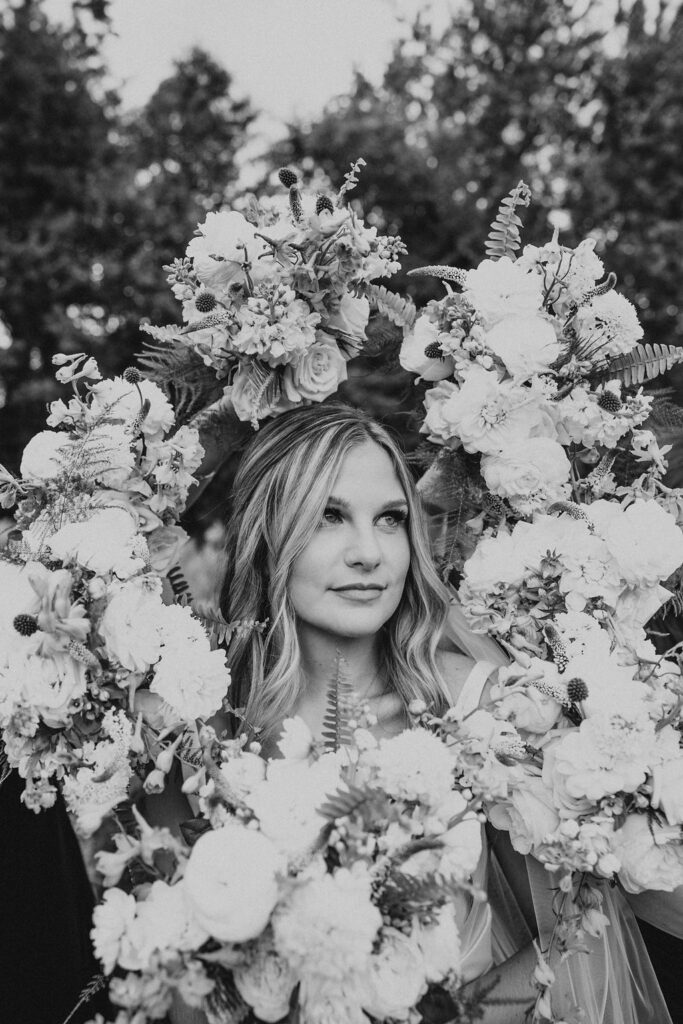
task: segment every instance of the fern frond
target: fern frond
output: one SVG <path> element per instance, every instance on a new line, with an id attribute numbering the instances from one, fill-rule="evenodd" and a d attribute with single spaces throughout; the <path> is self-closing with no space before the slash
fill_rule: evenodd
<path id="1" fill-rule="evenodd" d="M 68 1024 L 74 1018 L 77 1012 L 91 1000 L 94 996 L 105 988 L 107 983 L 106 978 L 103 974 L 97 974 L 91 978 L 89 982 L 84 987 L 80 993 L 79 1000 L 61 1024 Z"/>
<path id="2" fill-rule="evenodd" d="M 660 621 L 671 615 L 678 617 L 683 616 L 683 587 L 678 587 L 653 615 L 651 621 Z"/>
<path id="3" fill-rule="evenodd" d="M 7 758 L 4 742 L 0 738 L 0 786 L 8 778 L 11 773 L 12 769 Z"/>
<path id="4" fill-rule="evenodd" d="M 178 426 L 188 422 L 191 417 L 214 402 L 222 395 L 223 387 L 217 379 L 215 369 L 208 367 L 192 349 L 175 338 L 169 342 L 145 342 L 143 352 L 138 354 L 136 359 L 148 379 L 158 384 L 170 400 L 176 413 L 176 422 Z"/>
<path id="5" fill-rule="evenodd" d="M 193 614 L 203 625 L 209 637 L 213 650 L 219 646 L 229 644 L 232 638 L 237 634 L 245 635 L 253 631 L 262 632 L 267 626 L 267 621 L 262 621 L 241 619 L 228 622 L 218 608 L 207 603 L 199 602 L 193 602 L 191 606 Z"/>
<path id="6" fill-rule="evenodd" d="M 683 347 L 655 344 L 638 344 L 630 352 L 612 359 L 607 366 L 598 376 L 598 380 L 620 379 L 626 387 L 637 386 L 666 372 L 675 365 L 683 362 Z"/>
<path id="7" fill-rule="evenodd" d="M 336 752 L 344 745 L 350 744 L 352 740 L 348 722 L 355 697 L 353 688 L 344 675 L 342 668 L 342 657 L 338 651 L 335 660 L 333 676 L 328 687 L 326 709 L 323 721 L 322 736 L 327 749 Z"/>
<path id="8" fill-rule="evenodd" d="M 416 307 L 409 297 L 404 298 L 390 291 L 384 286 L 370 283 L 356 290 L 356 294 L 366 297 L 372 306 L 396 325 L 402 327 L 411 327 L 416 317 Z"/>
<path id="9" fill-rule="evenodd" d="M 683 407 L 680 406 L 666 398 L 661 398 L 655 397 L 653 403 L 647 422 L 648 427 L 672 430 L 683 430 Z"/>
<path id="10" fill-rule="evenodd" d="M 531 191 L 524 182 L 520 181 L 516 187 L 503 199 L 499 207 L 497 216 L 492 224 L 485 246 L 486 257 L 496 260 L 506 256 L 512 259 L 521 245 L 520 229 L 523 223 L 516 213 L 517 207 L 528 207 L 531 200 Z"/>
<path id="11" fill-rule="evenodd" d="M 338 789 L 327 797 L 326 801 L 317 809 L 320 815 L 332 822 L 342 818 L 350 816 L 368 800 L 369 795 L 366 790 L 349 783 L 344 789 Z"/>
<path id="12" fill-rule="evenodd" d="M 174 597 L 176 603 L 182 603 L 180 602 L 191 603 L 192 597 L 190 587 L 180 565 L 176 564 L 168 571 L 167 575 Z"/>

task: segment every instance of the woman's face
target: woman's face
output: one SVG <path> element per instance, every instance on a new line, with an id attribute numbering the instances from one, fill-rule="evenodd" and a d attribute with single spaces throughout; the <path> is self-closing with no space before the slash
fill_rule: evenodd
<path id="1" fill-rule="evenodd" d="M 377 443 L 369 441 L 353 449 L 345 456 L 315 535 L 293 564 L 288 593 L 301 628 L 309 627 L 329 635 L 350 638 L 372 636 L 388 621 L 400 603 L 410 562 L 410 548 L 407 527 L 408 503 L 390 457 Z"/>

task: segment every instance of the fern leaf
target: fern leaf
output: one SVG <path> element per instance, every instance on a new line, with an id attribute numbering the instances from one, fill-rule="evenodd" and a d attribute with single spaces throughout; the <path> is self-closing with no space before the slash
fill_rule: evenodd
<path id="1" fill-rule="evenodd" d="M 235 985 L 232 972 L 216 964 L 206 963 L 207 972 L 214 982 L 214 990 L 206 997 L 205 1010 L 209 1024 L 242 1024 L 250 1015 L 250 1008 L 240 994 Z"/>
<path id="2" fill-rule="evenodd" d="M 350 744 L 352 740 L 348 722 L 354 699 L 354 692 L 352 686 L 344 676 L 342 668 L 342 655 L 337 651 L 333 675 L 328 688 L 326 710 L 323 722 L 322 737 L 328 750 L 337 751 L 344 745 Z"/>
<path id="3" fill-rule="evenodd" d="M 683 347 L 657 344 L 637 344 L 631 351 L 610 361 L 609 365 L 599 375 L 598 380 L 618 378 L 626 387 L 637 386 L 668 371 L 676 364 L 683 362 Z"/>
<path id="4" fill-rule="evenodd" d="M 414 323 L 416 316 L 416 309 L 412 301 L 408 298 L 404 298 L 390 291 L 382 285 L 368 284 L 358 293 L 365 296 L 374 307 L 396 325 L 410 327 Z"/>
<path id="5" fill-rule="evenodd" d="M 168 572 L 167 575 L 176 603 L 183 601 L 191 604 L 192 598 L 190 587 L 179 564 L 175 564 Z"/>
<path id="6" fill-rule="evenodd" d="M 351 815 L 368 800 L 368 794 L 366 790 L 349 783 L 344 789 L 337 789 L 334 793 L 329 795 L 325 803 L 318 808 L 318 813 L 325 818 L 332 822 Z"/>
<path id="7" fill-rule="evenodd" d="M 650 414 L 647 421 L 647 427 L 671 430 L 683 430 L 683 407 L 680 406 L 666 398 L 661 398 L 655 397 Z"/>
<path id="8" fill-rule="evenodd" d="M 188 346 L 176 339 L 169 342 L 145 342 L 144 349 L 136 358 L 147 378 L 158 384 L 170 400 L 176 413 L 176 422 L 178 426 L 188 422 L 192 416 L 213 403 L 222 395 L 223 389 L 216 376 L 215 370 L 205 365 L 202 359 Z"/>
<path id="9" fill-rule="evenodd" d="M 107 983 L 106 978 L 103 974 L 98 974 L 93 976 L 80 993 L 79 1000 L 61 1024 L 67 1024 L 74 1019 L 77 1012 L 91 1000 L 94 996 L 105 988 Z"/>
<path id="10" fill-rule="evenodd" d="M 250 620 L 242 619 L 228 622 L 220 610 L 207 603 L 193 602 L 191 606 L 193 614 L 202 624 L 208 634 L 213 650 L 219 646 L 229 644 L 232 638 L 237 634 L 245 635 L 253 631 L 262 632 L 267 628 L 267 621 Z"/>
<path id="11" fill-rule="evenodd" d="M 485 248 L 487 258 L 496 260 L 506 256 L 512 259 L 521 245 L 520 229 L 522 222 L 515 212 L 519 206 L 528 207 L 531 200 L 531 191 L 524 182 L 520 181 L 516 187 L 502 200 L 496 217 L 491 227 Z"/>

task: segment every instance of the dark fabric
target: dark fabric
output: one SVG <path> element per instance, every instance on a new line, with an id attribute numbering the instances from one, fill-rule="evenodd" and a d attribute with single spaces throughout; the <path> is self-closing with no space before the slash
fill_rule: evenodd
<path id="1" fill-rule="evenodd" d="M 683 941 L 641 920 L 636 919 L 674 1024 L 683 1024 Z"/>
<path id="2" fill-rule="evenodd" d="M 13 771 L 0 788 L 0 1023 L 5 1024 L 61 1024 L 77 1003 L 82 989 L 99 970 L 91 951 L 89 939 L 93 898 L 78 844 L 60 797 L 55 807 L 36 814 L 20 802 L 23 781 Z M 98 1008 L 106 1012 L 101 995 L 73 1017 L 69 1024 L 79 1024 L 92 1018 Z"/>

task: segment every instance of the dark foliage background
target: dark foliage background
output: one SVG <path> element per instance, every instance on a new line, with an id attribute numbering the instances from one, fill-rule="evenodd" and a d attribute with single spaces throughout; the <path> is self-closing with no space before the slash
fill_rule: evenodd
<path id="1" fill-rule="evenodd" d="M 443 31 L 418 17 L 405 41 L 397 44 L 379 90 L 357 75 L 349 94 L 336 98 L 312 124 L 291 124 L 286 139 L 272 148 L 264 174 L 285 162 L 310 175 L 320 168 L 337 187 L 350 162 L 362 155 L 367 162 L 356 194 L 368 218 L 389 233 L 401 233 L 410 250 L 405 268 L 440 262 L 467 268 L 482 257 L 484 239 L 500 199 L 523 177 L 533 190 L 534 202 L 526 217 L 525 241 L 541 242 L 558 223 L 567 245 L 593 233 L 622 289 L 638 306 L 648 342 L 682 343 L 681 273 L 683 257 L 683 17 L 679 3 L 662 3 L 653 21 L 646 22 L 643 0 L 621 0 L 614 23 L 598 32 L 588 4 L 564 0 L 461 0 Z M 24 443 L 44 425 L 45 403 L 57 396 L 50 359 L 55 352 L 92 351 L 108 375 L 123 369 L 141 348 L 140 319 L 162 324 L 178 317 L 161 265 L 183 252 L 198 220 L 236 194 L 238 160 L 256 111 L 233 95 L 231 75 L 203 51 L 189 52 L 139 112 L 125 113 L 115 92 L 106 89 L 100 42 L 109 29 L 106 0 L 77 0 L 70 28 L 52 26 L 39 0 L 17 0 L 0 15 L 0 314 L 13 341 L 0 344 L 0 462 L 16 472 Z M 419 392 L 387 353 L 358 361 L 346 394 L 394 424 L 412 448 Z M 422 301 L 441 294 L 438 283 L 401 276 L 390 284 Z"/>

